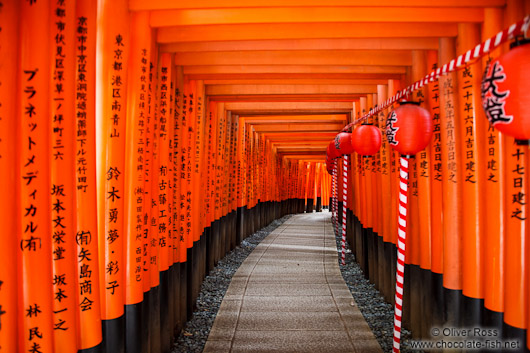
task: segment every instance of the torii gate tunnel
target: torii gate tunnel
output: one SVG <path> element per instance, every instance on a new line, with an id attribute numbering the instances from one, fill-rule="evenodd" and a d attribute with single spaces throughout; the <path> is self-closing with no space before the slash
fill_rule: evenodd
<path id="1" fill-rule="evenodd" d="M 518 351 L 530 349 L 530 282 L 529 145 L 530 72 L 528 34 L 530 7 L 529 0 L 248 0 L 181 0 L 0 0 L 0 311 L 0 352 L 170 352 L 172 340 L 191 316 L 203 279 L 221 258 L 257 230 L 286 214 L 331 210 L 365 275 L 399 312 L 399 324 L 411 330 L 415 338 L 430 339 L 433 328 L 473 328 L 494 330 L 504 340 L 518 342 Z M 407 160 L 408 175 L 400 174 L 400 154 L 388 140 L 387 118 L 403 99 L 418 103 L 429 115 L 434 129 L 426 147 Z M 355 151 L 335 159 L 337 180 L 333 184 L 325 150 L 340 132 L 353 131 L 364 122 L 373 125 L 383 138 L 376 154 L 365 156 Z M 503 56 L 520 49 L 518 74 L 510 74 Z M 395 303 L 396 270 L 401 291 L 399 303 Z M 515 134 L 502 129 L 513 122 Z"/>

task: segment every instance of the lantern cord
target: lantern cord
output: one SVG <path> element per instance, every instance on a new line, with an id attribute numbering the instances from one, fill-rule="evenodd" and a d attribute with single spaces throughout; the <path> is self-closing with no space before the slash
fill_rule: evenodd
<path id="1" fill-rule="evenodd" d="M 436 80 L 441 76 L 457 70 L 463 67 L 472 61 L 488 53 L 507 41 L 516 37 L 522 35 L 527 39 L 530 35 L 529 31 L 530 27 L 530 15 L 527 15 L 524 19 L 499 32 L 498 34 L 490 38 L 461 55 L 440 67 L 434 70 L 423 78 L 400 91 L 395 95 L 376 107 L 369 110 L 370 111 L 358 119 L 347 125 L 340 131 L 344 132 L 356 125 L 380 112 L 401 99 L 408 97 L 411 93 Z"/>
<path id="2" fill-rule="evenodd" d="M 331 202 L 330 206 L 331 212 L 331 217 L 333 225 L 334 228 L 334 205 L 333 201 L 335 192 L 334 189 L 334 168 L 333 166 L 331 177 Z"/>
<path id="3" fill-rule="evenodd" d="M 346 239 L 347 217 L 347 212 L 346 214 L 347 206 L 346 208 L 347 202 L 347 197 L 348 175 L 348 156 L 349 155 L 345 154 L 343 160 L 343 196 L 342 219 L 342 229 L 341 252 L 341 264 L 345 266 L 345 249 Z"/>
<path id="4" fill-rule="evenodd" d="M 334 234 L 338 235 L 338 230 L 339 226 L 338 219 L 338 164 L 336 159 L 334 162 L 334 181 L 335 187 L 333 200 L 334 208 Z"/>
<path id="5" fill-rule="evenodd" d="M 399 353 L 400 349 L 400 343 L 403 307 L 404 279 L 405 254 L 407 223 L 407 218 L 408 166 L 408 157 L 404 156 L 401 156 L 400 161 L 400 180 L 399 203 L 398 230 L 398 240 L 396 276 L 396 282 L 394 320 L 393 353 Z"/>

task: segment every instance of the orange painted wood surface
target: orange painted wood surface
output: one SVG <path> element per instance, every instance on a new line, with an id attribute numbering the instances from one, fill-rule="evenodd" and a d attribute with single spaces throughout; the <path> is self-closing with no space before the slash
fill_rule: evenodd
<path id="1" fill-rule="evenodd" d="M 26 24 L 20 27 L 20 55 L 18 71 L 17 97 L 20 97 L 16 109 L 15 119 L 19 136 L 16 141 L 15 149 L 19 151 L 17 165 L 18 191 L 17 214 L 16 249 L 17 265 L 18 289 L 18 338 L 19 350 L 26 351 L 37 349 L 50 352 L 54 350 L 53 310 L 54 300 L 65 298 L 62 290 L 53 291 L 52 282 L 52 225 L 50 188 L 51 124 L 50 104 L 51 50 L 49 44 L 51 32 L 51 18 L 41 15 L 48 13 L 51 4 L 48 0 L 36 3 L 24 2 L 20 4 L 21 13 L 20 22 Z"/>
<path id="2" fill-rule="evenodd" d="M 54 4 L 49 9 L 51 23 L 49 43 L 53 54 L 50 69 L 52 76 L 49 84 L 51 95 L 50 105 L 51 119 L 51 141 L 52 155 L 50 168 L 52 189 L 63 189 L 51 194 L 52 238 L 52 269 L 54 293 L 61 293 L 61 296 L 55 296 L 53 304 L 54 345 L 56 352 L 69 352 L 78 345 L 78 313 L 75 309 L 77 303 L 76 296 L 78 292 L 83 294 L 92 292 L 92 280 L 79 281 L 79 287 L 76 280 L 78 259 L 76 239 L 70 235 L 76 233 L 76 171 L 70 167 L 76 163 L 75 147 L 77 122 L 75 117 L 76 61 L 76 10 L 76 4 L 73 0 Z"/>
<path id="3" fill-rule="evenodd" d="M 3 216 L 0 220 L 0 230 L 13 236 L 2 237 L 0 249 L 0 317 L 2 325 L 0 329 L 0 353 L 17 352 L 19 341 L 17 336 L 19 315 L 18 314 L 18 294 L 19 284 L 17 253 L 12 249 L 17 249 L 17 243 L 21 213 L 19 194 L 20 194 L 20 173 L 18 164 L 20 157 L 19 140 L 21 139 L 18 121 L 19 117 L 20 93 L 19 87 L 20 83 L 20 42 L 17 36 L 20 20 L 19 4 L 12 2 L 5 2 L 0 10 L 0 144 L 0 194 L 4 196 L 0 201 L 0 211 Z M 12 94 L 14 88 L 16 93 Z"/>
<path id="4" fill-rule="evenodd" d="M 125 287 L 123 272 L 124 258 L 124 193 L 125 149 L 128 59 L 130 46 L 129 25 L 129 16 L 123 1 L 109 3 L 101 0 L 98 4 L 98 29 L 97 48 L 101 56 L 96 67 L 96 130 L 99 136 L 96 147 L 97 153 L 98 226 L 100 268 L 105 269 L 101 277 L 102 319 L 114 319 L 123 315 Z"/>
<path id="5" fill-rule="evenodd" d="M 79 335 L 79 348 L 83 349 L 95 347 L 102 341 L 100 287 L 100 273 L 98 231 L 96 160 L 96 55 L 97 4 L 92 1 L 78 0 L 76 4 L 76 36 L 78 42 L 84 42 L 84 45 L 76 46 L 76 132 L 77 137 L 75 149 L 76 163 L 79 167 L 75 169 L 76 175 L 76 207 L 84 212 L 77 212 L 76 249 L 78 260 L 76 268 L 79 288 L 78 295 Z M 91 283 L 91 291 L 80 290 L 87 283 Z M 92 256 L 82 256 L 89 252 Z"/>

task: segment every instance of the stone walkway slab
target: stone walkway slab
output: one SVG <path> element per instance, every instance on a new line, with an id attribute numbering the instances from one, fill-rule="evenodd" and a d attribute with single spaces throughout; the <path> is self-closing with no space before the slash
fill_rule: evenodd
<path id="1" fill-rule="evenodd" d="M 359 310 L 340 273 L 336 245 L 329 213 L 313 213 L 293 216 L 261 242 L 240 267 L 234 276 L 222 303 L 203 352 L 207 353 L 284 352 L 288 353 L 339 352 L 383 352 Z"/>

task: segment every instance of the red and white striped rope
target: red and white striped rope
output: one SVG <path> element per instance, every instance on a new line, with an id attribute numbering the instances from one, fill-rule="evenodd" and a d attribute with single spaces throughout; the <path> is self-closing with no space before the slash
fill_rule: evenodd
<path id="1" fill-rule="evenodd" d="M 400 161 L 400 185 L 399 202 L 397 256 L 396 284 L 395 301 L 394 326 L 393 351 L 394 353 L 398 353 L 400 350 L 400 342 L 402 318 L 404 283 L 405 254 L 407 223 L 407 214 L 408 170 L 408 158 L 401 156 Z"/>
<path id="2" fill-rule="evenodd" d="M 345 265 L 345 251 L 346 235 L 346 231 L 347 223 L 346 225 L 347 217 L 347 197 L 348 175 L 348 170 L 347 172 L 348 164 L 348 156 L 349 155 L 345 154 L 343 160 L 343 194 L 342 217 L 342 230 L 341 253 L 341 261 L 342 265 Z"/>
<path id="3" fill-rule="evenodd" d="M 335 192 L 333 196 L 333 207 L 335 211 L 335 223 L 334 225 L 335 227 L 334 232 L 335 230 L 335 235 L 337 235 L 339 231 L 339 204 L 338 200 L 339 196 L 339 173 L 337 160 L 334 161 L 333 171 L 335 175 Z"/>
<path id="4" fill-rule="evenodd" d="M 517 36 L 524 35 L 528 39 L 530 24 L 530 15 L 527 15 L 524 19 L 512 25 L 468 51 L 440 67 L 434 70 L 423 78 L 404 89 L 400 91 L 395 95 L 387 100 L 382 104 L 371 109 L 368 113 L 344 127 L 341 131 L 347 131 L 355 125 L 363 121 L 385 109 L 400 99 L 408 97 L 413 91 L 417 90 L 431 82 L 435 81 L 441 76 L 459 69 L 463 67 L 468 63 L 488 53 L 509 40 Z"/>
<path id="5" fill-rule="evenodd" d="M 336 185 L 335 183 L 336 179 L 335 180 L 336 172 L 336 161 L 333 161 L 332 182 L 331 204 L 330 206 L 332 214 L 332 222 L 334 230 L 335 232 L 335 221 L 336 223 L 335 214 L 335 204 L 334 199 L 335 201 Z"/>

